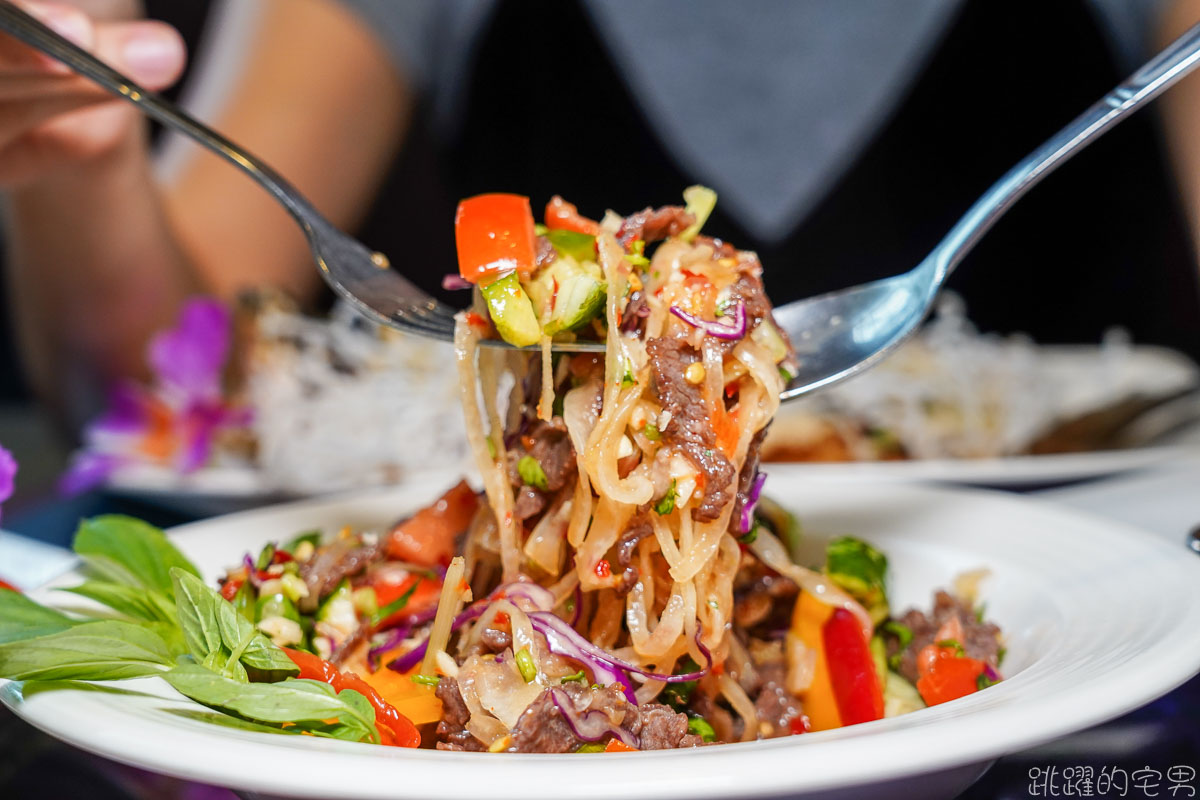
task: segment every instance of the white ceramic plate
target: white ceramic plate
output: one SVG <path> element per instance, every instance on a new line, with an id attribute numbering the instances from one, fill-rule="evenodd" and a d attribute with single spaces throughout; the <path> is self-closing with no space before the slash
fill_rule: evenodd
<path id="1" fill-rule="evenodd" d="M 25 694 L 19 684 L 0 685 L 0 699 L 30 723 L 68 742 L 110 758 L 177 776 L 255 792 L 297 797 L 534 800 L 637 798 L 738 798 L 786 795 L 813 797 L 948 797 L 961 790 L 992 758 L 1090 726 L 1142 705 L 1180 684 L 1200 668 L 1200 559 L 1151 535 L 1030 500 L 982 492 L 890 484 L 805 482 L 774 475 L 768 491 L 798 513 L 815 553 L 824 537 L 852 532 L 879 545 L 892 559 L 892 601 L 897 608 L 929 604 L 931 591 L 963 570 L 986 566 L 994 573 L 983 586 L 989 612 L 1008 633 L 1007 681 L 973 696 L 897 718 L 780 740 L 692 750 L 621 755 L 545 756 L 408 751 L 301 737 L 281 737 L 217 727 L 166 713 L 191 706 L 154 678 L 120 684 L 140 695 L 69 690 Z M 174 538 L 209 578 L 262 542 L 316 526 L 378 526 L 429 500 L 438 489 L 428 484 L 258 510 L 177 528 Z M 43 590 L 35 596 L 66 603 L 65 596 Z"/>

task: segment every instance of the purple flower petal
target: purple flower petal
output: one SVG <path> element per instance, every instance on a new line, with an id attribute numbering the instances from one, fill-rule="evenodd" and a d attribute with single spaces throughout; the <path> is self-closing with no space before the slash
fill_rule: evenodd
<path id="1" fill-rule="evenodd" d="M 83 493 L 99 486 L 109 477 L 114 470 L 127 461 L 126 457 L 110 453 L 83 451 L 74 458 L 69 468 L 59 480 L 58 491 L 63 496 L 70 497 Z"/>
<path id="2" fill-rule="evenodd" d="M 179 392 L 188 398 L 212 398 L 220 396 L 222 371 L 230 349 L 230 313 L 220 302 L 207 298 L 197 298 L 186 302 L 176 327 L 160 333 L 150 343 L 148 360 L 164 388 Z"/>
<path id="3" fill-rule="evenodd" d="M 14 480 L 18 467 L 17 463 L 11 452 L 0 446 L 0 504 L 12 496 L 14 485 Z"/>

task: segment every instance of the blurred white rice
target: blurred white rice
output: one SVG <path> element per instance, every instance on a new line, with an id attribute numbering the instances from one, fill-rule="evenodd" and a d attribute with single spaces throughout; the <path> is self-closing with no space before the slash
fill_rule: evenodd
<path id="1" fill-rule="evenodd" d="M 307 494 L 388 484 L 433 471 L 461 471 L 467 463 L 467 449 L 451 344 L 404 335 L 371 323 L 340 303 L 325 320 L 281 309 L 265 309 L 255 316 L 256 335 L 247 370 L 246 399 L 255 411 L 253 433 L 257 441 L 257 461 L 264 483 L 272 489 Z"/>
<path id="2" fill-rule="evenodd" d="M 942 296 L 935 317 L 912 339 L 872 370 L 807 399 L 783 405 L 771 435 L 772 444 L 781 445 L 790 437 L 801 438 L 817 430 L 814 418 L 832 423 L 850 444 L 853 456 L 862 460 L 877 457 L 868 437 L 852 433 L 861 427 L 883 431 L 898 439 L 911 458 L 983 458 L 1024 453 L 1035 438 L 1061 420 L 1117 401 L 1136 392 L 1166 392 L 1196 380 L 1195 366 L 1182 357 L 1156 348 L 1134 348 L 1124 331 L 1111 330 L 1099 346 L 1039 346 L 1026 336 L 981 334 L 967 318 L 962 300 L 951 293 Z"/>

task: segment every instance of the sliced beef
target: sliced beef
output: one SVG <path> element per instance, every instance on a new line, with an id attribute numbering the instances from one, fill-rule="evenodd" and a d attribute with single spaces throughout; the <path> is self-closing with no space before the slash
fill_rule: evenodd
<path id="1" fill-rule="evenodd" d="M 574 474 L 577 468 L 576 456 L 568 434 L 560 417 L 556 417 L 549 422 L 538 420 L 531 424 L 527 432 L 521 435 L 520 440 L 528 454 L 537 460 L 546 476 L 548 492 L 554 493 L 563 488 Z"/>
<path id="2" fill-rule="evenodd" d="M 693 240 L 695 244 L 704 244 L 710 246 L 713 250 L 713 259 L 736 257 L 738 253 L 737 249 L 730 244 L 718 238 L 703 235 L 699 235 Z"/>
<path id="3" fill-rule="evenodd" d="M 636 332 L 639 336 L 644 332 L 645 320 L 650 314 L 650 308 L 643 291 L 638 290 L 631 293 L 621 317 L 620 330 L 626 333 Z"/>
<path id="4" fill-rule="evenodd" d="M 617 238 L 621 245 L 626 247 L 634 240 L 641 239 L 647 243 L 659 241 L 680 233 L 696 221 L 694 216 L 686 212 L 682 206 L 664 206 L 657 209 L 648 207 L 627 217 L 618 232 Z"/>
<path id="5" fill-rule="evenodd" d="M 793 734 L 792 723 L 803 716 L 801 702 L 786 689 L 786 664 L 781 662 L 768 664 L 758 667 L 761 683 L 755 704 L 759 725 L 759 734 L 761 738 L 774 738 Z"/>
<path id="6" fill-rule="evenodd" d="M 470 713 L 462 697 L 456 679 L 449 677 L 442 677 L 436 688 L 436 696 L 442 702 L 443 717 L 436 727 L 437 749 L 444 750 L 481 752 L 486 749 L 482 743 L 466 730 L 465 726 L 470 718 Z"/>
<path id="7" fill-rule="evenodd" d="M 338 539 L 328 545 L 317 549 L 313 556 L 300 566 L 300 576 L 305 582 L 310 594 L 301 602 L 301 611 L 313 611 L 322 597 L 333 591 L 343 578 L 354 576 L 366 569 L 370 564 L 381 559 L 385 553 L 383 543 L 360 544 L 351 539 Z"/>
<path id="8" fill-rule="evenodd" d="M 746 457 L 739 475 L 734 508 L 729 524 L 729 530 L 736 537 L 741 536 L 746 532 L 741 530 L 741 522 L 742 512 L 749 498 L 749 493 L 755 478 L 758 473 L 762 445 L 766 435 L 769 425 L 758 431 L 752 438 L 748 446 Z"/>
<path id="9" fill-rule="evenodd" d="M 912 608 L 897 620 L 912 630 L 913 638 L 901 654 L 898 671 L 913 684 L 918 680 L 917 656 L 923 648 L 933 643 L 939 629 L 956 616 L 963 631 L 961 642 L 966 657 L 985 661 L 994 668 L 998 667 L 998 655 L 1001 645 L 999 628 L 994 624 L 977 620 L 974 610 L 965 602 L 943 590 L 935 592 L 933 610 L 928 614 Z M 901 651 L 896 637 L 889 635 L 886 642 L 889 656 Z"/>
<path id="10" fill-rule="evenodd" d="M 698 361 L 699 357 L 695 350 L 683 340 L 662 338 L 649 340 L 646 344 L 656 396 L 663 408 L 670 413 L 670 422 L 661 432 L 664 442 L 675 447 L 704 474 L 703 498 L 695 511 L 695 518 L 700 521 L 711 521 L 717 518 L 735 493 L 731 485 L 734 475 L 733 465 L 719 448 L 700 386 L 688 382 L 683 374 L 689 365 Z"/>
<path id="11" fill-rule="evenodd" d="M 687 716 L 660 704 L 634 705 L 628 702 L 617 687 L 592 688 L 578 683 L 566 683 L 560 688 L 566 692 L 581 715 L 599 711 L 607 716 L 613 723 L 639 738 L 643 750 L 668 749 L 696 746 L 702 743 L 700 737 L 687 733 Z M 522 714 L 512 732 L 511 752 L 563 753 L 576 751 L 584 742 L 575 735 L 547 689 Z"/>
<path id="12" fill-rule="evenodd" d="M 493 653 L 501 653 L 508 648 L 512 646 L 512 637 L 508 632 L 498 629 L 488 627 L 483 630 L 480 635 L 481 642 Z"/>
<path id="13" fill-rule="evenodd" d="M 544 493 L 534 487 L 523 485 L 517 490 L 514 506 L 514 516 L 518 521 L 523 522 L 540 514 L 546 507 L 548 499 Z"/>
<path id="14" fill-rule="evenodd" d="M 637 546 L 641 540 L 653 535 L 652 525 L 644 515 L 639 515 L 632 520 L 626 530 L 619 536 L 616 546 L 617 561 L 622 566 L 629 566 L 632 562 Z"/>

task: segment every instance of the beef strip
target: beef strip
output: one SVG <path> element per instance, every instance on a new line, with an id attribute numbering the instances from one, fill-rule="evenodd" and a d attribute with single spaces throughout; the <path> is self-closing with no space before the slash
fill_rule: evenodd
<path id="1" fill-rule="evenodd" d="M 483 630 L 480 635 L 481 642 L 493 653 L 501 653 L 512 645 L 512 637 L 508 632 L 498 629 L 488 627 Z"/>
<path id="2" fill-rule="evenodd" d="M 356 544 L 350 539 L 338 539 L 329 545 L 318 549 L 312 557 L 301 565 L 299 573 L 309 590 L 309 595 L 301 601 L 301 611 L 313 611 L 321 598 L 335 589 L 342 579 L 362 572 L 367 566 L 383 557 L 385 548 L 382 543 Z"/>
<path id="3" fill-rule="evenodd" d="M 619 537 L 615 547 L 618 563 L 622 566 L 631 566 L 637 546 L 641 540 L 653 535 L 652 525 L 644 515 L 638 515 L 632 520 L 627 528 Z"/>
<path id="4" fill-rule="evenodd" d="M 462 697 L 456 679 L 449 677 L 442 677 L 436 688 L 435 694 L 442 704 L 443 718 L 436 726 L 437 749 L 444 750 L 481 752 L 486 749 L 482 743 L 466 730 L 465 726 L 470 718 L 470 713 Z"/>
<path id="5" fill-rule="evenodd" d="M 762 665 L 758 668 L 761 683 L 755 703 L 759 725 L 759 734 L 761 738 L 773 738 L 792 735 L 792 722 L 802 716 L 801 702 L 786 689 L 786 664 L 781 662 Z"/>
<path id="6" fill-rule="evenodd" d="M 933 643 L 938 630 L 956 616 L 963 630 L 961 642 L 966 657 L 984 661 L 998 669 L 998 654 L 1001 646 L 1000 629 L 994 623 L 978 621 L 973 610 L 965 602 L 943 590 L 935 592 L 933 610 L 928 614 L 912 608 L 897 620 L 913 632 L 913 639 L 900 655 L 899 673 L 914 684 L 918 679 L 917 656 L 923 648 Z M 900 652 L 899 643 L 895 635 L 887 635 L 886 642 L 889 656 Z"/>
<path id="7" fill-rule="evenodd" d="M 532 423 L 527 431 L 520 439 L 527 453 L 535 459 L 541 467 L 546 477 L 548 492 L 553 493 L 563 488 L 574 474 L 577 468 L 576 455 L 561 417 L 556 417 L 549 422 L 538 420 Z M 519 474 L 514 481 L 518 486 L 520 482 Z"/>
<path id="8" fill-rule="evenodd" d="M 659 241 L 680 233 L 695 222 L 695 217 L 680 206 L 664 206 L 657 209 L 648 207 L 627 217 L 618 232 L 617 239 L 622 246 L 626 247 L 634 240 L 641 239 L 647 243 Z"/>
<path id="9" fill-rule="evenodd" d="M 583 715 L 600 711 L 622 728 L 640 739 L 642 750 L 667 749 L 696 746 L 702 743 L 700 737 L 687 733 L 687 716 L 660 704 L 647 704 L 639 707 L 629 703 L 617 687 L 592 688 L 578 683 L 568 683 L 561 686 Z M 548 690 L 537 697 L 521 715 L 511 733 L 512 741 L 508 752 L 541 753 L 563 753 L 576 751 L 585 742 L 575 736 Z"/>
<path id="10" fill-rule="evenodd" d="M 713 248 L 713 259 L 736 257 L 738 253 L 737 249 L 730 244 L 718 238 L 703 235 L 699 235 L 693 240 L 696 245 L 702 244 L 707 245 Z"/>
<path id="11" fill-rule="evenodd" d="M 704 474 L 703 498 L 693 514 L 698 521 L 711 521 L 718 518 L 733 495 L 734 466 L 719 448 L 700 386 L 688 382 L 684 375 L 686 368 L 699 360 L 695 350 L 682 340 L 661 338 L 649 340 L 646 344 L 656 396 L 663 408 L 671 414 L 670 422 L 661 432 L 663 441 L 675 447 Z"/>
<path id="12" fill-rule="evenodd" d="M 761 449 L 770 423 L 753 436 L 748 446 L 746 457 L 739 475 L 734 508 L 729 524 L 729 532 L 736 537 L 743 536 L 747 532 L 741 530 L 741 522 L 742 512 L 749 498 L 749 493 L 758 471 Z"/>
<path id="13" fill-rule="evenodd" d="M 522 523 L 540 514 L 547 507 L 548 499 L 543 492 L 533 487 L 522 485 L 517 491 L 514 506 L 514 517 Z"/>
<path id="14" fill-rule="evenodd" d="M 625 308 L 622 313 L 620 326 L 620 330 L 625 333 L 635 332 L 640 336 L 644 331 L 646 318 L 650 315 L 650 308 L 644 292 L 637 290 L 630 294 Z"/>

